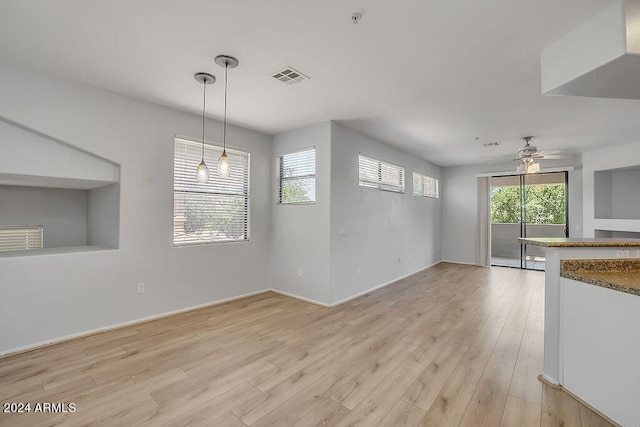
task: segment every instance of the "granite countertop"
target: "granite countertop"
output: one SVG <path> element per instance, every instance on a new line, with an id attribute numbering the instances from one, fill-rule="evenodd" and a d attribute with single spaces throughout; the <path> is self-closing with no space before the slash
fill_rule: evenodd
<path id="1" fill-rule="evenodd" d="M 640 239 L 607 238 L 519 238 L 518 242 L 535 246 L 548 247 L 640 247 Z"/>
<path id="2" fill-rule="evenodd" d="M 566 278 L 575 280 L 623 292 L 635 295 L 640 296 L 640 258 L 624 258 L 622 259 L 581 259 L 561 260 L 561 265 L 560 276 Z"/>

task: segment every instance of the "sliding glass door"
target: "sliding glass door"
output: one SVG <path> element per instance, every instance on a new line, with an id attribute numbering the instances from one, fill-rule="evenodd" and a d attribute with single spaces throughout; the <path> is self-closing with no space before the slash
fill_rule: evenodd
<path id="1" fill-rule="evenodd" d="M 567 220 L 568 216 L 567 203 L 567 181 L 568 177 L 566 172 L 554 172 L 523 175 L 501 176 L 491 178 L 491 265 L 505 266 L 539 270 L 544 270 L 544 248 L 517 243 L 519 237 L 567 237 Z"/>

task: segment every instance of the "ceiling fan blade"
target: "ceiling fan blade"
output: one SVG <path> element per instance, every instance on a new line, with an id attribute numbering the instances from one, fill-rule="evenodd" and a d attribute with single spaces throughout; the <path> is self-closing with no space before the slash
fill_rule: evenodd
<path id="1" fill-rule="evenodd" d="M 561 152 L 561 150 L 557 150 L 543 150 L 538 152 L 538 154 L 540 154 L 544 156 L 560 154 Z"/>
<path id="2" fill-rule="evenodd" d="M 551 155 L 544 155 L 543 158 L 546 159 L 550 160 L 557 159 L 564 159 L 569 157 L 567 156 L 558 154 L 555 154 Z"/>
<path id="3" fill-rule="evenodd" d="M 503 163 L 511 161 L 511 159 L 505 158 L 506 159 L 496 160 L 490 161 L 485 164 L 494 164 Z M 520 160 L 518 159 L 513 159 L 516 160 Z"/>

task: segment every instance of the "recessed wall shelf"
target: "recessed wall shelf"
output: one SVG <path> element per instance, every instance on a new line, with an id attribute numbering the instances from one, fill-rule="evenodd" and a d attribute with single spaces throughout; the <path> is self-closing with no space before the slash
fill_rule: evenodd
<path id="1" fill-rule="evenodd" d="M 0 257 L 21 256 L 114 249 L 119 248 L 119 212 L 120 186 L 119 182 L 120 168 L 117 164 L 64 142 L 0 117 L 0 173 L 0 226 L 29 226 L 38 225 L 43 227 L 43 248 L 17 251 L 1 251 Z"/>
<path id="2" fill-rule="evenodd" d="M 640 166 L 635 166 L 631 167 L 603 170 L 594 172 L 594 207 L 595 219 L 629 219 L 640 220 Z"/>

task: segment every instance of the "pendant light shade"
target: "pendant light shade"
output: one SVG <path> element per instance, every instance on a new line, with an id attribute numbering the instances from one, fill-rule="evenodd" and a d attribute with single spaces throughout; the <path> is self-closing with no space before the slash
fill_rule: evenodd
<path id="1" fill-rule="evenodd" d="M 209 173 L 208 168 L 204 160 L 202 160 L 198 167 L 197 172 L 197 181 L 200 183 L 207 183 L 209 179 Z"/>
<path id="2" fill-rule="evenodd" d="M 215 58 L 216 64 L 225 68 L 224 104 L 224 113 L 223 136 L 223 152 L 218 162 L 218 174 L 222 177 L 229 177 L 231 170 L 227 154 L 226 153 L 226 144 L 227 122 L 227 98 L 228 76 L 228 69 L 238 67 L 238 60 L 233 57 L 225 55 L 220 55 Z"/>
<path id="3" fill-rule="evenodd" d="M 226 155 L 226 150 L 223 150 L 223 152 L 220 158 L 219 157 L 217 168 L 218 166 L 218 174 L 222 177 L 229 177 L 230 173 L 230 167 L 227 154 Z"/>
<path id="4" fill-rule="evenodd" d="M 209 179 L 209 173 L 208 168 L 204 160 L 205 146 L 205 122 L 206 100 L 206 86 L 215 82 L 215 77 L 207 73 L 201 72 L 195 74 L 194 78 L 203 85 L 203 99 L 202 122 L 202 155 L 201 162 L 198 167 L 196 175 L 197 181 L 200 183 L 207 183 Z"/>

